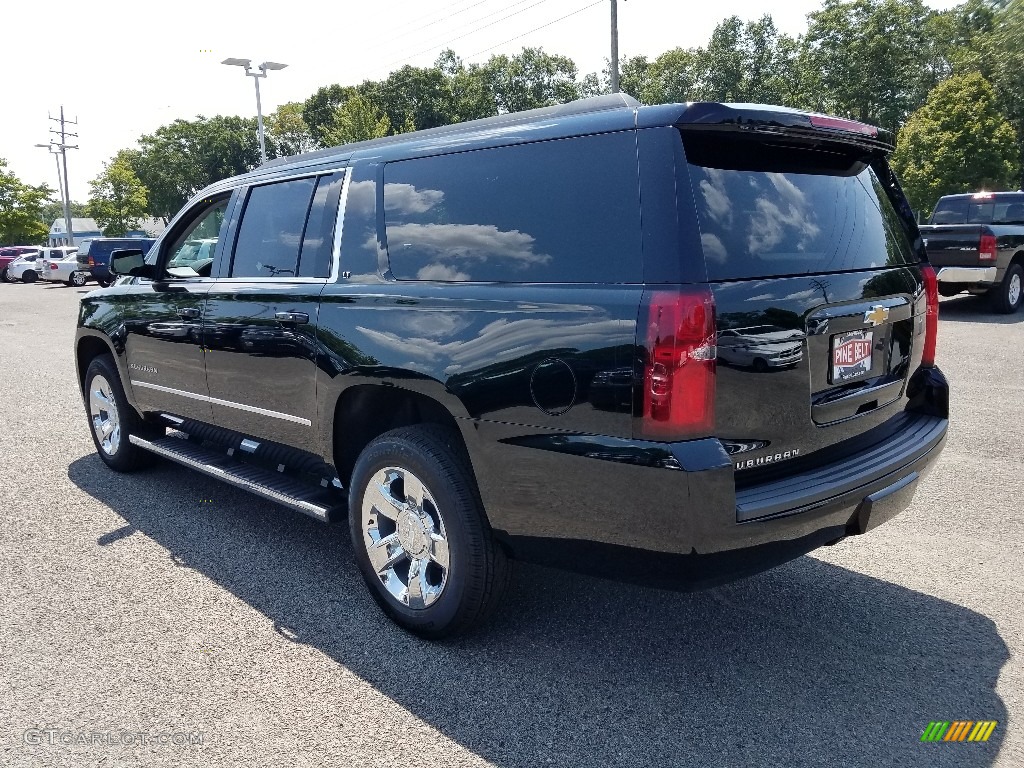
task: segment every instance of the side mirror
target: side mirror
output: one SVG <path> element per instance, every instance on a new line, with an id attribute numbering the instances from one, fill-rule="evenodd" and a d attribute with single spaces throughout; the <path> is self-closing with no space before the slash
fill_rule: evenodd
<path id="1" fill-rule="evenodd" d="M 123 249 L 112 251 L 108 268 L 110 273 L 117 276 L 129 276 L 151 278 L 155 271 L 152 265 L 145 264 L 143 251 L 139 249 Z"/>

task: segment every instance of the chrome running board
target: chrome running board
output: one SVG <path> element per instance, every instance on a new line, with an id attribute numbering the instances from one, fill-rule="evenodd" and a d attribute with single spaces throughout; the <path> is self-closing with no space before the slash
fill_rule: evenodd
<path id="1" fill-rule="evenodd" d="M 249 492 L 291 508 L 325 522 L 345 516 L 345 501 L 338 493 L 298 481 L 273 471 L 239 461 L 223 453 L 211 450 L 179 437 L 166 437 L 150 441 L 131 434 L 129 438 L 131 443 L 143 449 Z"/>

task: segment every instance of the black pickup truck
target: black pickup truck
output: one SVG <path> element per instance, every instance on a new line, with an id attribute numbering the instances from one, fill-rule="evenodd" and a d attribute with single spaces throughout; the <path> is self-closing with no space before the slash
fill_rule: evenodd
<path id="1" fill-rule="evenodd" d="M 870 531 L 904 509 L 943 447 L 948 423 L 948 387 L 935 361 L 939 293 L 910 208 L 886 160 L 892 137 L 869 125 L 777 107 L 705 103 L 647 106 L 617 95 L 395 136 L 273 161 L 248 174 L 218 182 L 189 202 L 145 256 L 140 247 L 111 256 L 115 284 L 83 297 L 75 353 L 89 426 L 101 459 L 115 471 L 131 471 L 158 455 L 326 521 L 349 525 L 353 555 L 374 598 L 403 627 L 435 639 L 468 628 L 492 610 L 507 580 L 508 557 L 651 584 L 687 588 L 753 573 L 833 542 Z"/>
<path id="2" fill-rule="evenodd" d="M 965 291 L 975 294 L 989 294 L 996 312 L 1015 313 L 1022 305 L 1022 283 L 1024 279 L 1024 192 L 980 193 L 944 196 L 940 199 L 931 217 L 929 225 L 920 227 L 929 259 L 937 270 L 940 293 L 944 296 L 952 296 Z"/>

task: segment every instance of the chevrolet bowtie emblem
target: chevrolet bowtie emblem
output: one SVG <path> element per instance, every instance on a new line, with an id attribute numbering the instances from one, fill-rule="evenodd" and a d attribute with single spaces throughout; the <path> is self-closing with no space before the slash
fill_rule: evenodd
<path id="1" fill-rule="evenodd" d="M 889 309 L 882 306 L 875 306 L 870 310 L 864 313 L 864 322 L 874 326 L 884 323 L 889 318 Z"/>

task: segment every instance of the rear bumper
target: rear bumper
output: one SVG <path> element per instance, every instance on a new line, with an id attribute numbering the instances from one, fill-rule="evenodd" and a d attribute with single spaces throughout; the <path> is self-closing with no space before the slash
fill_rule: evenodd
<path id="1" fill-rule="evenodd" d="M 491 445 L 480 458 L 474 457 L 481 493 L 495 532 L 517 558 L 600 576 L 675 589 L 688 589 L 717 584 L 764 570 L 837 540 L 871 531 L 908 507 L 920 480 L 928 474 L 944 446 L 948 423 L 945 415 L 905 412 L 888 424 L 878 441 L 822 466 L 737 491 L 732 461 L 717 439 L 663 444 L 595 437 L 523 433 L 523 428 L 478 423 L 474 431 Z"/>
<path id="2" fill-rule="evenodd" d="M 941 267 L 937 272 L 937 281 L 942 282 L 960 284 L 997 283 L 997 266 L 981 267 L 954 267 Z"/>

